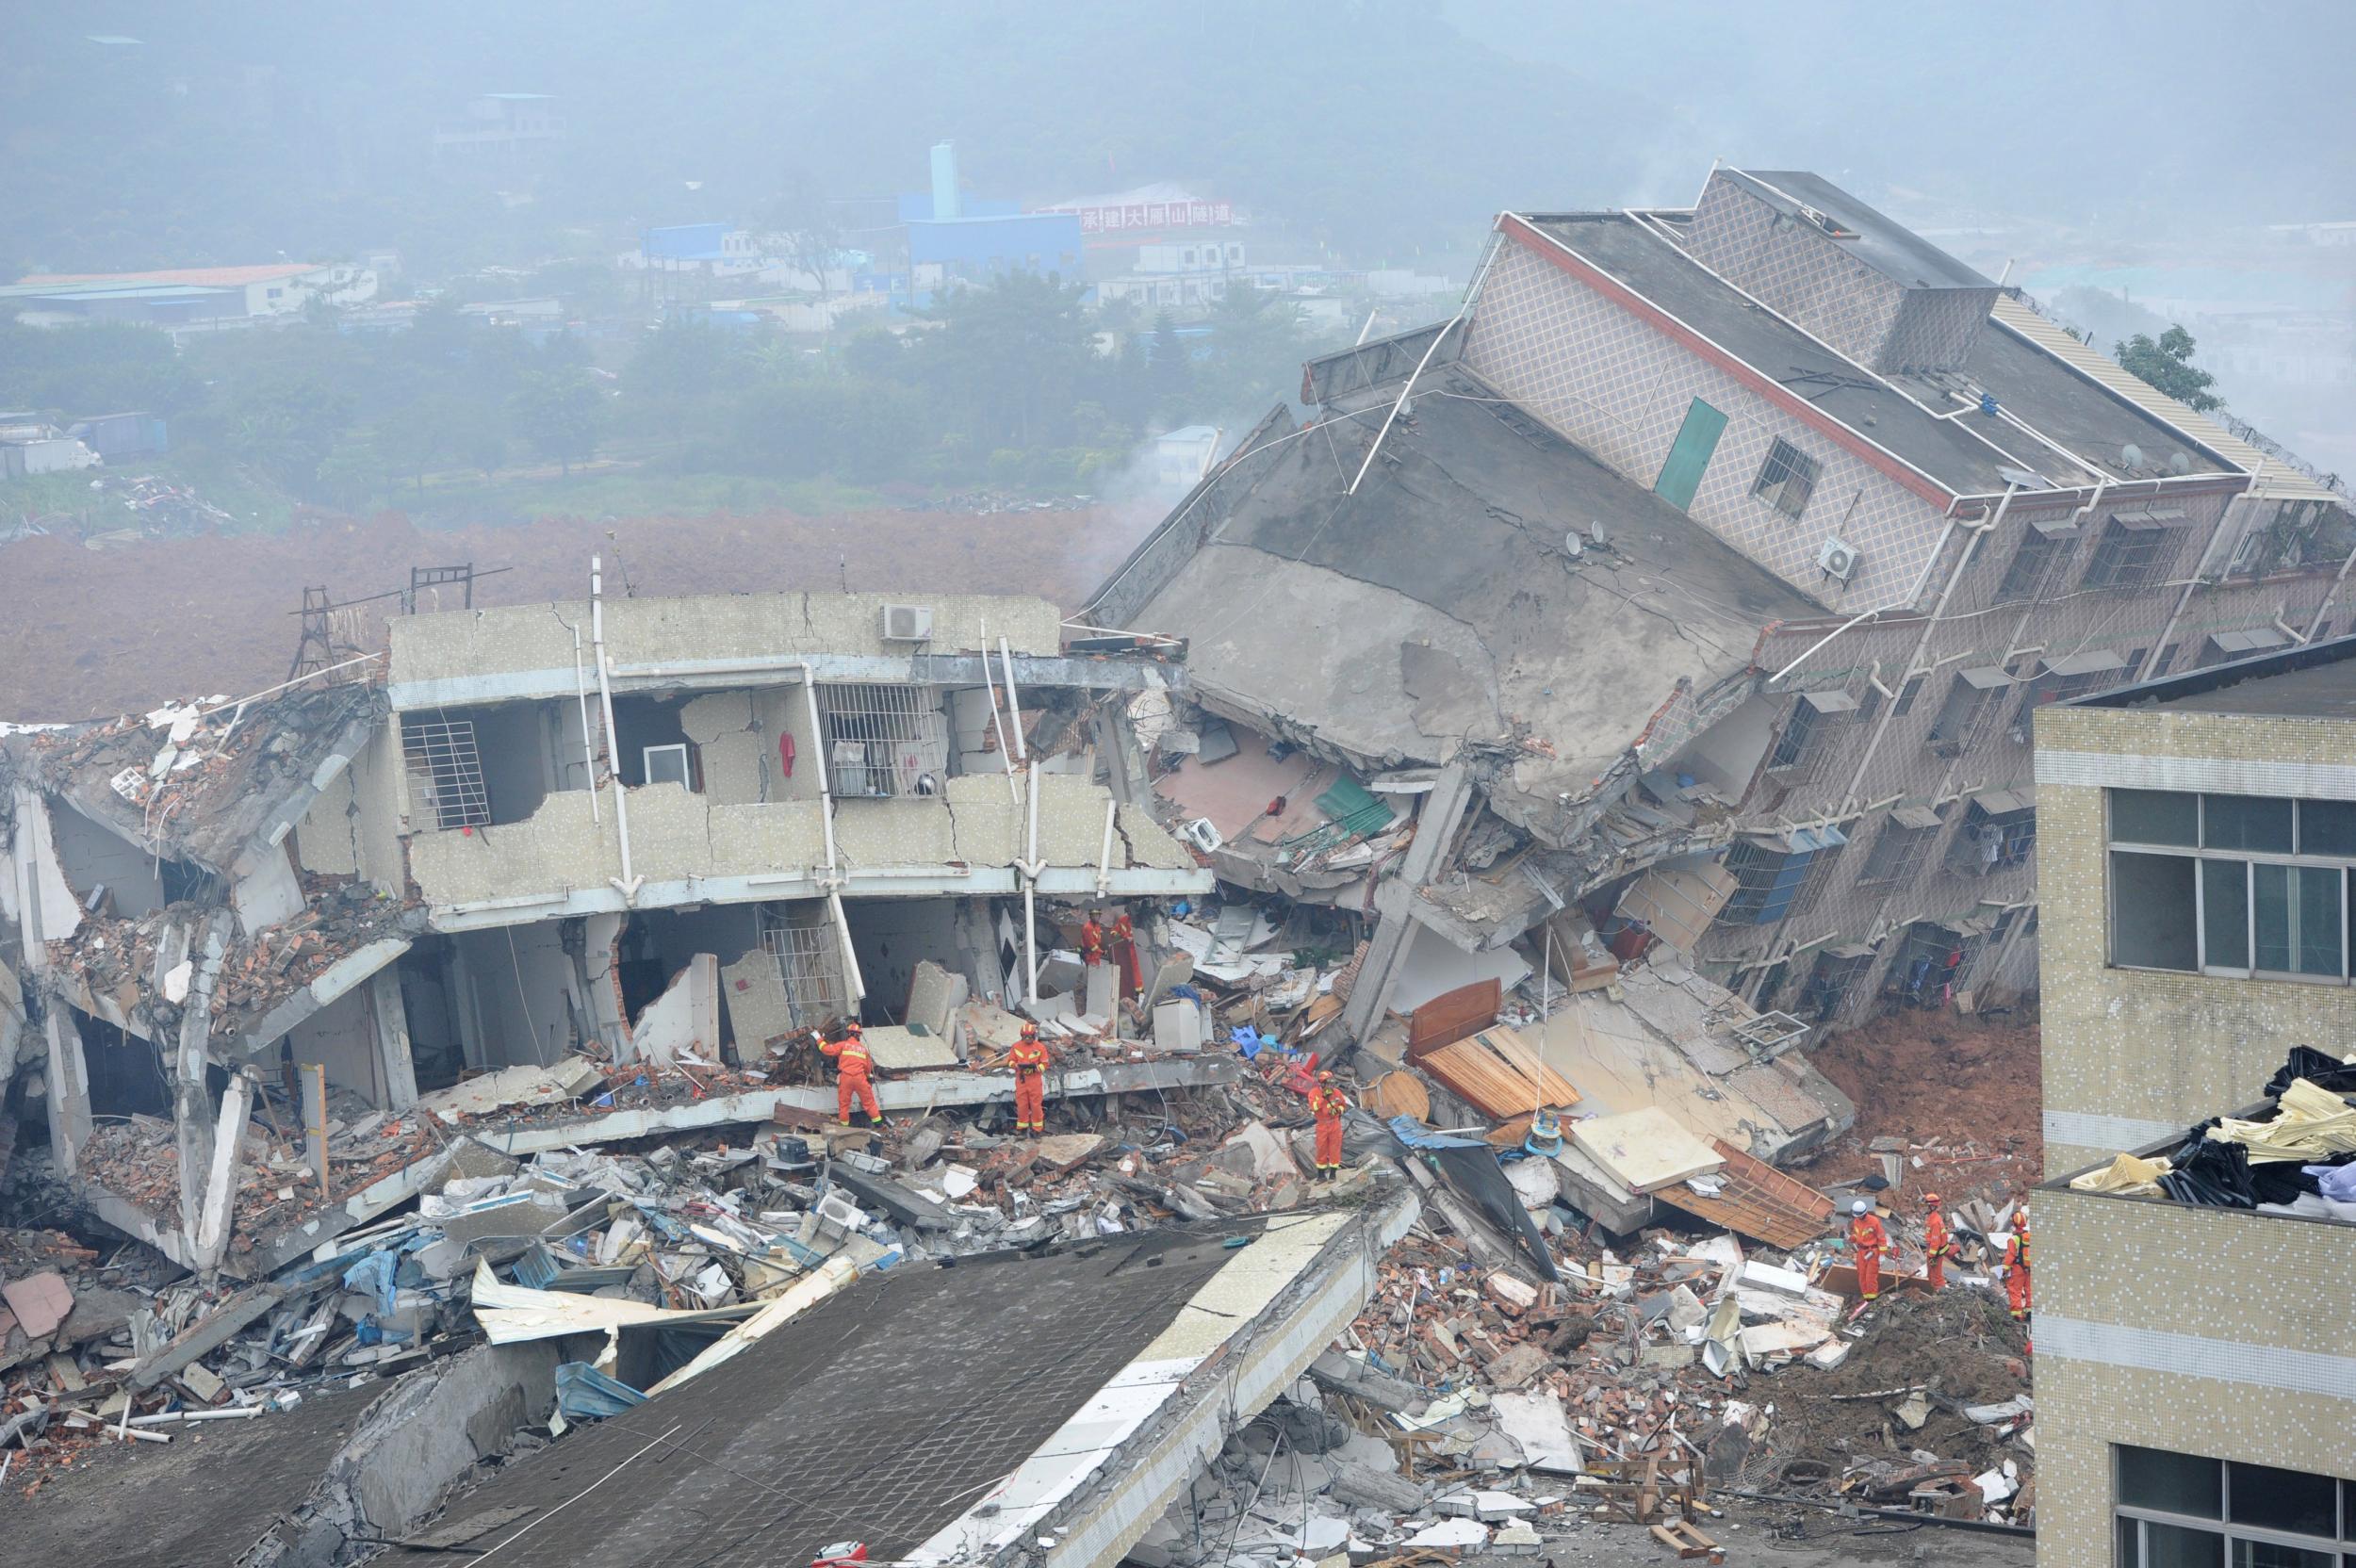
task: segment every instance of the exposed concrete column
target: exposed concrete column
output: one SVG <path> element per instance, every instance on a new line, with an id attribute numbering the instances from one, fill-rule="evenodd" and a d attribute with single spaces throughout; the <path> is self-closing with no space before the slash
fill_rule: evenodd
<path id="1" fill-rule="evenodd" d="M 991 915 L 993 906 L 989 899 L 973 898 L 957 900 L 954 921 L 957 948 L 963 961 L 962 966 L 973 984 L 976 995 L 1003 996 L 1009 982 L 1001 956 L 1001 945 Z"/>
<path id="2" fill-rule="evenodd" d="M 1414 840 L 1402 858 L 1397 874 L 1377 890 L 1377 906 L 1381 917 L 1343 1014 L 1343 1024 L 1352 1040 L 1365 1040 L 1379 1025 L 1415 930 L 1415 923 L 1407 911 L 1415 890 L 1432 877 L 1463 821 L 1473 793 L 1472 778 L 1461 759 L 1443 767 L 1421 809 Z"/>
<path id="3" fill-rule="evenodd" d="M 384 1110 L 396 1112 L 405 1110 L 416 1102 L 418 1096 L 404 1004 L 399 985 L 398 963 L 380 971 L 370 979 L 368 1004 L 373 1020 L 385 1093 Z"/>
<path id="4" fill-rule="evenodd" d="M 618 940 L 628 917 L 618 914 L 590 914 L 581 921 L 582 939 L 579 963 L 580 988 L 593 1030 L 617 1062 L 627 1059 L 632 1039 L 624 1012 L 619 982 Z"/>
<path id="5" fill-rule="evenodd" d="M 61 1171 L 74 1172 L 92 1130 L 87 1070 L 82 1042 L 64 1003 L 53 997 L 44 999 L 42 1010 L 47 1056 L 45 1078 L 47 1113 L 54 1158 Z"/>
<path id="6" fill-rule="evenodd" d="M 211 1174 L 217 1110 L 207 1084 L 212 999 L 228 946 L 229 913 L 217 910 L 205 917 L 191 939 L 195 966 L 188 996 L 184 1004 L 177 1043 L 172 1058 L 172 1083 L 178 1162 L 181 1230 L 192 1245 L 201 1228 L 202 1197 Z"/>
<path id="7" fill-rule="evenodd" d="M 1108 787 L 1114 799 L 1122 805 L 1144 804 L 1149 792 L 1147 760 L 1123 705 L 1125 694 L 1103 705 L 1096 713 L 1094 725 L 1098 755 L 1106 770 Z"/>
<path id="8" fill-rule="evenodd" d="M 453 1004 L 452 1011 L 460 1039 L 463 1062 L 469 1070 L 482 1070 L 487 1066 L 479 1001 L 470 969 L 461 945 L 453 941 L 450 944 L 446 983 Z"/>
<path id="9" fill-rule="evenodd" d="M 203 1196 L 199 1221 L 190 1233 L 190 1253 L 201 1268 L 218 1267 L 226 1251 L 231 1233 L 242 1145 L 253 1101 L 254 1082 L 244 1072 L 233 1073 L 222 1101 L 214 1147 Z"/>

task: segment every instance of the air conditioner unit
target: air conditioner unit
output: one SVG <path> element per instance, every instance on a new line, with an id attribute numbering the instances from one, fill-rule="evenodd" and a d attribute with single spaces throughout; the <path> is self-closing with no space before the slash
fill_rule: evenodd
<path id="1" fill-rule="evenodd" d="M 1819 567 L 1826 575 L 1846 582 L 1854 578 L 1861 563 L 1860 551 L 1836 536 L 1827 536 L 1821 545 L 1818 559 Z"/>
<path id="2" fill-rule="evenodd" d="M 918 642 L 929 641 L 932 635 L 932 612 L 928 607 L 888 603 L 881 606 L 881 637 L 886 641 Z"/>

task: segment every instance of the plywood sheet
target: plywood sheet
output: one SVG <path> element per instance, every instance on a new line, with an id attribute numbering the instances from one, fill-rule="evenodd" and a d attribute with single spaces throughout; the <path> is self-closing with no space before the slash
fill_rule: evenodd
<path id="1" fill-rule="evenodd" d="M 1366 1095 L 1366 1103 L 1368 1109 L 1387 1119 L 1399 1115 L 1407 1115 L 1419 1121 L 1429 1121 L 1431 1108 L 1429 1093 L 1421 1083 L 1410 1072 L 1393 1071 L 1377 1080 Z"/>
<path id="2" fill-rule="evenodd" d="M 1706 1221 L 1789 1252 L 1824 1235 L 1837 1208 L 1832 1199 L 1719 1138 L 1710 1145 L 1726 1163 L 1713 1176 L 1721 1190 L 1716 1197 L 1707 1197 L 1679 1183 L 1663 1188 L 1656 1195 L 1661 1200 Z"/>
<path id="3" fill-rule="evenodd" d="M 1579 1090 L 1546 1065 L 1511 1028 L 1492 1027 L 1454 1042 L 1428 1050 L 1418 1056 L 1411 1046 L 1410 1060 L 1481 1113 L 1497 1119 L 1509 1119 L 1545 1106 L 1566 1109 L 1579 1103 Z"/>
<path id="4" fill-rule="evenodd" d="M 1725 1163 L 1723 1157 L 1659 1106 L 1646 1106 L 1630 1112 L 1577 1121 L 1572 1128 L 1573 1138 L 1631 1192 L 1652 1193 L 1694 1175 L 1718 1170 Z"/>
<path id="5" fill-rule="evenodd" d="M 1625 891 L 1616 909 L 1619 914 L 1645 924 L 1663 943 L 1690 955 L 1698 939 L 1735 891 L 1735 877 L 1721 865 L 1713 863 L 1697 869 L 1654 870 L 1641 877 Z"/>
<path id="6" fill-rule="evenodd" d="M 1491 978 L 1467 985 L 1432 999 L 1413 1011 L 1410 1024 L 1408 1056 L 1410 1063 L 1419 1062 L 1425 1054 L 1463 1038 L 1495 1021 L 1501 1001 L 1501 986 Z"/>

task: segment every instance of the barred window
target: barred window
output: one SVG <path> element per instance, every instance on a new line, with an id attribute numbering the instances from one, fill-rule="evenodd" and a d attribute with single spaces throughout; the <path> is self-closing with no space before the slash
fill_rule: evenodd
<path id="1" fill-rule="evenodd" d="M 2160 580 L 2177 553 L 2180 532 L 2149 516 L 2115 516 L 2107 525 L 2082 583 L 2086 588 L 2139 587 Z"/>
<path id="2" fill-rule="evenodd" d="M 1795 519 L 1803 514 L 1812 492 L 1820 468 L 1819 463 L 1781 438 L 1775 439 L 1751 488 L 1752 495 L 1765 497 L 1777 510 Z"/>

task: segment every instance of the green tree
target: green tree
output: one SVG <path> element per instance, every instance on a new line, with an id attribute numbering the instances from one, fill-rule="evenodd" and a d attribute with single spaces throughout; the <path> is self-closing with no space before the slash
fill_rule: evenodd
<path id="1" fill-rule="evenodd" d="M 2180 325 L 2170 325 L 2156 341 L 2141 333 L 2115 346 L 2115 357 L 2122 368 L 2199 413 L 2223 407 L 2224 400 L 2207 390 L 2214 384 L 2214 375 L 2190 364 L 2197 341 Z"/>
<path id="2" fill-rule="evenodd" d="M 497 407 L 478 406 L 468 411 L 462 424 L 454 453 L 469 466 L 480 471 L 486 481 L 492 478 L 507 458 L 509 440 L 503 412 Z"/>
<path id="3" fill-rule="evenodd" d="M 735 336 L 709 324 L 674 318 L 655 329 L 641 341 L 623 373 L 623 395 L 661 433 L 677 438 L 704 423 L 712 403 L 737 390 L 749 371 Z"/>
<path id="4" fill-rule="evenodd" d="M 785 172 L 779 191 L 763 205 L 761 217 L 768 235 L 796 270 L 812 275 L 822 299 L 830 292 L 826 275 L 843 247 L 843 232 L 834 209 L 815 177 L 807 170 L 796 168 Z"/>
<path id="5" fill-rule="evenodd" d="M 1094 324 L 1080 305 L 1084 286 L 1065 284 L 1055 275 L 1011 271 L 981 286 L 953 290 L 930 313 L 942 326 L 912 347 L 920 384 L 936 399 L 946 423 L 975 437 L 982 449 L 1058 444 L 1081 391 L 1094 369 Z"/>
<path id="6" fill-rule="evenodd" d="M 348 510 L 355 510 L 389 488 L 391 469 L 384 454 L 365 436 L 340 442 L 318 464 L 314 490 L 322 499 Z"/>
<path id="7" fill-rule="evenodd" d="M 588 370 L 578 367 L 561 367 L 526 372 L 509 405 L 520 435 L 544 457 L 559 461 L 562 471 L 568 477 L 571 463 L 593 457 L 606 420 L 605 392 Z"/>
<path id="8" fill-rule="evenodd" d="M 1182 410 L 1191 385 L 1191 365 L 1170 312 L 1163 311 L 1155 318 L 1148 357 L 1148 374 L 1154 400 L 1161 412 L 1174 415 Z"/>
<path id="9" fill-rule="evenodd" d="M 464 432 L 464 415 L 445 388 L 437 388 L 382 418 L 372 429 L 373 443 L 389 470 L 410 476 L 420 498 L 423 494 L 423 474 L 453 457 Z"/>

